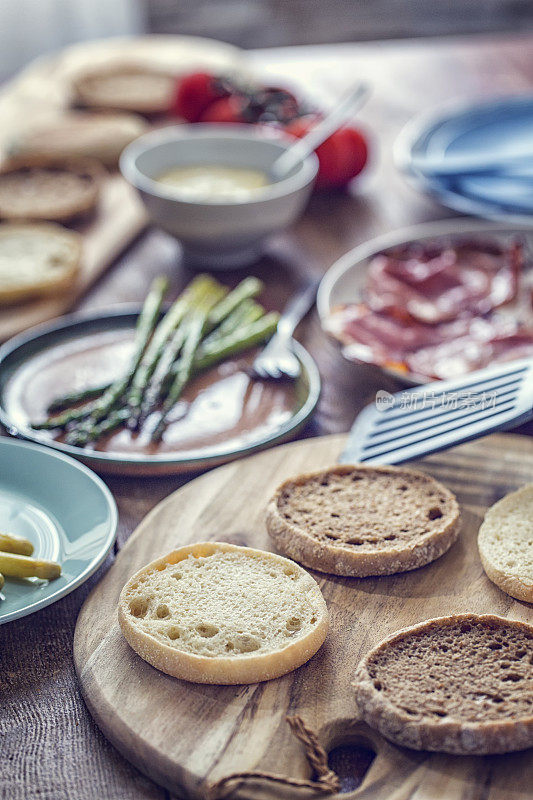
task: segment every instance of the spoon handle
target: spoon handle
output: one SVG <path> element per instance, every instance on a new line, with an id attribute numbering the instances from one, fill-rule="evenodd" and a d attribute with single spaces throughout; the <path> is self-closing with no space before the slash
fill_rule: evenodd
<path id="1" fill-rule="evenodd" d="M 305 136 L 298 140 L 285 151 L 272 165 L 271 170 L 276 179 L 281 179 L 299 162 L 303 160 L 331 135 L 350 119 L 353 114 L 365 103 L 369 93 L 368 84 L 360 82 L 346 93 L 332 111 L 317 124 L 311 128 Z"/>
<path id="2" fill-rule="evenodd" d="M 278 322 L 277 333 L 280 337 L 290 338 L 293 334 L 297 326 L 306 315 L 314 304 L 319 286 L 321 281 L 317 279 L 295 293 L 288 302 L 284 309 Z"/>

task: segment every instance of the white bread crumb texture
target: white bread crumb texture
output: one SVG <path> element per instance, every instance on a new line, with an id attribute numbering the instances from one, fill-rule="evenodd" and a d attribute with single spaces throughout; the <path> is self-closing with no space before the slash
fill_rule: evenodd
<path id="1" fill-rule="evenodd" d="M 53 282 L 71 271 L 76 264 L 79 256 L 79 246 L 77 234 L 54 225 L 2 223 L 0 227 L 0 290 L 8 290 L 38 283 Z"/>
<path id="2" fill-rule="evenodd" d="M 205 657 L 238 657 L 244 655 L 260 655 L 281 650 L 296 641 L 309 635 L 323 619 L 327 611 L 319 587 L 311 576 L 295 563 L 272 554 L 217 551 L 209 555 L 197 556 L 193 554 L 175 564 L 162 560 L 132 578 L 123 590 L 122 607 L 132 624 L 161 643 L 177 650 Z"/>
<path id="3" fill-rule="evenodd" d="M 479 532 L 479 545 L 485 558 L 503 572 L 533 585 L 533 483 L 506 496 L 488 510 Z"/>

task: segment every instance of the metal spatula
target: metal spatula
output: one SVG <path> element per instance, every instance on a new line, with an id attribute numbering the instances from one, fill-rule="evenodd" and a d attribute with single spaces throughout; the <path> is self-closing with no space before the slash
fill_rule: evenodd
<path id="1" fill-rule="evenodd" d="M 346 447 L 340 458 L 340 463 L 356 463 L 360 462 L 394 464 L 411 460 L 499 430 L 505 430 L 533 419 L 533 359 L 524 359 L 503 364 L 475 372 L 456 380 L 431 383 L 395 394 L 379 390 L 375 403 L 363 410 L 353 424 Z"/>

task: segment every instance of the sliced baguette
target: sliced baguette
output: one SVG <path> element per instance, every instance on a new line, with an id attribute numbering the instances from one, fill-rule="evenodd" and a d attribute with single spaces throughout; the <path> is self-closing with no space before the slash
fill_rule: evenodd
<path id="1" fill-rule="evenodd" d="M 0 305 L 7 305 L 38 297 L 67 291 L 74 286 L 80 269 L 81 251 L 81 236 L 75 232 L 52 223 L 0 223 Z"/>
<path id="2" fill-rule="evenodd" d="M 393 742 L 410 748 L 460 754 L 497 754 L 533 747 L 533 626 L 492 615 L 465 614 L 431 620 L 395 633 L 369 652 L 359 665 L 354 682 L 356 701 L 364 720 Z"/>
<path id="3" fill-rule="evenodd" d="M 453 493 L 426 474 L 405 468 L 343 465 L 289 479 L 278 488 L 267 508 L 267 529 L 278 549 L 285 555 L 313 569 L 338 575 L 359 577 L 390 574 L 411 570 L 431 562 L 449 549 L 458 536 L 460 525 L 459 507 Z"/>
<path id="4" fill-rule="evenodd" d="M 489 579 L 510 596 L 522 601 L 533 603 L 533 484 L 529 484 L 503 498 L 491 507 L 487 512 L 478 534 L 478 547 L 483 567 Z"/>
<path id="5" fill-rule="evenodd" d="M 146 661 L 167 674 L 196 683 L 230 684 L 253 683 L 278 677 L 302 665 L 314 655 L 325 639 L 328 626 L 327 609 L 318 585 L 308 573 L 296 564 L 275 554 L 224 543 L 199 543 L 178 549 L 144 567 L 127 582 L 120 595 L 118 614 L 121 629 L 130 646 Z"/>

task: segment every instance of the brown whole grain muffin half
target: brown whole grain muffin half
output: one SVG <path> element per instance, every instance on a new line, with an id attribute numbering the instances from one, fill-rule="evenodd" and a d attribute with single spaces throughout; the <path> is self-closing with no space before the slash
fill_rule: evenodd
<path id="1" fill-rule="evenodd" d="M 354 684 L 356 700 L 363 719 L 387 738 L 397 744 L 415 749 L 460 754 L 496 754 L 521 750 L 533 746 L 533 626 L 494 615 L 463 614 L 430 620 L 395 633 L 369 652 L 357 668 Z"/>
<path id="2" fill-rule="evenodd" d="M 86 159 L 65 160 L 34 156 L 28 156 L 23 158 L 14 158 L 4 164 L 0 170 L 0 218 L 8 220 L 25 220 L 65 222 L 94 210 L 98 202 L 101 176 L 105 174 L 104 169 L 98 162 Z"/>
<path id="3" fill-rule="evenodd" d="M 460 527 L 459 507 L 455 497 L 448 489 L 427 474 L 413 470 L 395 467 L 338 465 L 318 472 L 303 474 L 285 481 L 276 491 L 267 508 L 267 530 L 281 553 L 311 568 L 336 575 L 359 577 L 390 574 L 412 570 L 433 561 L 447 551 L 457 538 Z"/>

